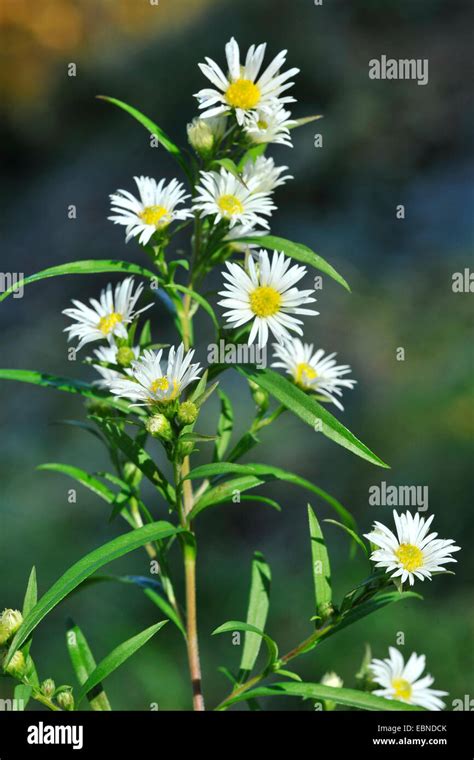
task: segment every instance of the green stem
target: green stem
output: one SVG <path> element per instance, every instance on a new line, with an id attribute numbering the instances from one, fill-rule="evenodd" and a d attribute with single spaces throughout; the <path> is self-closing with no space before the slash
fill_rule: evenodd
<path id="1" fill-rule="evenodd" d="M 310 647 L 324 634 L 334 625 L 328 622 L 327 624 L 313 633 L 303 641 L 287 653 L 280 658 L 279 663 L 280 667 L 306 651 L 306 649 Z M 217 706 L 216 710 L 220 710 L 225 709 L 229 701 L 243 693 L 259 683 L 268 675 L 268 671 L 263 671 L 237 687 Z"/>

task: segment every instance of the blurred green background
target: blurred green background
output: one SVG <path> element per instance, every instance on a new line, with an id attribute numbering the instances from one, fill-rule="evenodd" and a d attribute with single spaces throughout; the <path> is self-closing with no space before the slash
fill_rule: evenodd
<path id="1" fill-rule="evenodd" d="M 94 99 L 96 94 L 110 94 L 141 108 L 181 145 L 196 107 L 192 94 L 205 84 L 196 64 L 207 55 L 224 64 L 224 45 L 233 34 L 243 47 L 267 40 L 269 58 L 288 47 L 288 64 L 302 69 L 294 87 L 296 117 L 323 112 L 324 120 L 294 132 L 294 149 L 271 149 L 277 162 L 288 164 L 296 179 L 277 191 L 272 233 L 306 243 L 328 260 L 352 283 L 351 295 L 327 278 L 318 296 L 319 316 L 307 326 L 306 337 L 351 365 L 359 385 L 345 397 L 344 423 L 393 467 L 382 472 L 314 433 L 291 415 L 283 416 L 248 460 L 280 465 L 316 482 L 349 507 L 365 533 L 375 518 L 391 523 L 391 508 L 368 506 L 368 487 L 380 483 L 429 486 L 429 510 L 436 513 L 436 531 L 462 545 L 455 577 L 444 576 L 418 586 L 426 601 L 404 602 L 358 623 L 293 664 L 304 680 L 316 681 L 331 668 L 351 687 L 367 641 L 381 658 L 401 631 L 405 636 L 404 654 L 424 652 L 437 687 L 450 692 L 449 700 L 473 694 L 473 542 L 472 293 L 452 293 L 451 274 L 473 265 L 471 116 L 470 84 L 472 5 L 454 0 L 355 0 L 314 5 L 312 0 L 160 0 L 158 7 L 143 0 L 36 0 L 3 0 L 0 14 L 3 72 L 0 84 L 5 112 L 0 127 L 5 163 L 2 188 L 3 270 L 29 274 L 51 265 L 84 258 L 120 258 L 147 263 L 133 241 L 125 248 L 123 230 L 107 221 L 109 193 L 122 186 L 131 189 L 133 174 L 174 177 L 177 169 L 163 149 L 150 149 L 148 134 L 127 116 Z M 5 382 L 0 386 L 1 412 L 0 606 L 20 607 L 31 566 L 36 564 L 41 594 L 71 563 L 123 530 L 118 520 L 110 524 L 104 503 L 78 486 L 77 504 L 68 504 L 67 491 L 74 484 L 59 475 L 34 470 L 42 462 L 59 460 L 94 472 L 108 467 L 105 451 L 82 431 L 53 425 L 59 419 L 85 416 L 79 397 Z M 230 690 L 218 666 L 237 667 L 241 653 L 228 636 L 210 638 L 211 631 L 225 620 L 245 617 L 251 557 L 256 548 L 264 553 L 274 572 L 268 631 L 286 651 L 310 632 L 313 596 L 305 492 L 279 482 L 259 490 L 285 505 L 281 514 L 252 503 L 223 505 L 203 513 L 199 521 L 198 600 L 205 696 L 211 707 Z M 91 379 L 94 374 L 79 361 L 69 363 L 62 311 L 72 298 L 95 296 L 109 278 L 73 277 L 40 282 L 2 305 L 2 366 L 33 369 Z M 84 630 L 98 659 L 125 639 L 162 617 L 136 587 L 99 584 L 62 603 L 36 630 L 33 651 L 41 676 L 72 684 L 74 679 L 66 650 L 64 621 L 70 614 Z M 114 709 L 189 709 L 190 699 L 185 652 L 176 629 L 169 625 L 106 683 Z M 411 81 L 375 81 L 368 79 L 368 61 L 383 54 L 397 58 L 429 58 L 429 85 L 422 87 Z M 336 599 L 367 574 L 361 555 L 349 560 L 347 539 L 334 526 L 326 525 Z M 229 370 L 222 383 L 234 400 L 240 432 L 252 408 L 245 385 Z M 106 569 L 116 573 L 149 574 L 146 553 L 136 552 Z M 167 314 L 157 305 L 154 311 L 154 339 L 165 342 L 175 339 Z M 313 709 L 309 702 L 273 700 L 270 709 Z M 218 412 L 216 400 L 209 402 L 204 431 L 212 434 Z M 157 519 L 167 516 L 150 491 L 148 505 Z M 334 517 L 325 504 L 312 500 L 319 517 Z M 0 697 L 10 696 L 12 683 L 1 679 Z M 395 219 L 396 204 L 406 205 L 406 219 Z M 199 354 L 204 361 L 208 334 L 202 332 Z M 67 205 L 77 205 L 77 220 L 67 219 Z M 314 133 L 323 134 L 323 149 L 314 148 Z M 70 62 L 77 63 L 77 77 L 66 75 Z M 396 361 L 397 347 L 405 348 L 406 361 Z M 179 578 L 182 574 L 177 554 L 172 558 Z"/>

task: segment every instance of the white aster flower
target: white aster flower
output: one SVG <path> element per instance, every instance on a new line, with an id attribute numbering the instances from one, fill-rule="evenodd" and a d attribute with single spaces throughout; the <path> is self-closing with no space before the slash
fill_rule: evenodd
<path id="1" fill-rule="evenodd" d="M 196 187 L 198 193 L 193 207 L 195 211 L 200 211 L 204 216 L 213 215 L 217 224 L 222 219 L 229 222 L 230 228 L 237 224 L 247 227 L 258 225 L 268 228 L 268 222 L 262 217 L 271 215 L 272 211 L 276 208 L 268 192 L 258 192 L 250 187 L 246 187 L 237 177 L 222 168 L 219 173 L 213 171 L 207 172 L 201 172 L 201 184 Z"/>
<path id="2" fill-rule="evenodd" d="M 276 188 L 285 184 L 288 180 L 293 179 L 292 175 L 279 176 L 289 168 L 285 166 L 276 167 L 273 158 L 268 158 L 261 156 L 254 161 L 250 160 L 245 163 L 242 174 L 243 180 L 252 191 L 270 193 Z"/>
<path id="3" fill-rule="evenodd" d="M 417 512 L 414 516 L 408 511 L 400 516 L 394 509 L 393 514 L 397 532 L 397 536 L 388 528 L 378 521 L 374 521 L 374 530 L 365 537 L 380 548 L 371 553 L 371 560 L 375 562 L 377 567 L 385 567 L 387 573 L 391 573 L 391 578 L 400 578 L 403 584 L 408 578 L 410 585 L 414 584 L 416 577 L 420 580 L 431 579 L 431 573 L 445 570 L 444 564 L 458 561 L 451 557 L 452 552 L 459 551 L 460 547 L 454 545 L 454 541 L 438 539 L 438 533 L 428 533 L 434 514 L 426 520 Z"/>
<path id="4" fill-rule="evenodd" d="M 204 111 L 203 118 L 209 117 L 235 110 L 237 121 L 242 126 L 246 115 L 259 108 L 268 107 L 274 111 L 283 103 L 293 102 L 295 98 L 287 96 L 279 97 L 294 84 L 287 81 L 300 70 L 295 67 L 283 73 L 279 72 L 285 62 L 287 51 L 281 51 L 274 59 L 263 73 L 259 76 L 267 44 L 249 47 L 245 61 L 241 66 L 239 46 L 233 37 L 225 47 L 228 70 L 228 74 L 224 73 L 215 61 L 206 57 L 206 64 L 198 64 L 201 70 L 215 87 L 200 90 L 195 96 L 200 103 L 199 108 Z"/>
<path id="5" fill-rule="evenodd" d="M 133 277 L 129 277 L 116 285 L 114 291 L 111 282 L 101 292 L 99 300 L 95 299 L 89 299 L 90 306 L 73 299 L 74 308 L 65 309 L 62 313 L 76 321 L 63 331 L 69 333 L 68 340 L 79 337 L 78 350 L 88 343 L 98 340 L 108 339 L 112 344 L 114 337 L 126 339 L 128 335 L 126 325 L 130 323 L 141 313 L 153 305 L 153 303 L 135 312 L 135 305 L 144 288 L 143 284 L 139 284 L 133 293 L 135 282 Z"/>
<path id="6" fill-rule="evenodd" d="M 141 176 L 134 177 L 139 193 L 139 200 L 126 190 L 120 190 L 109 196 L 112 202 L 111 209 L 115 215 L 107 217 L 110 220 L 126 227 L 126 243 L 132 238 L 138 236 L 139 243 L 146 245 L 157 230 L 165 229 L 172 221 L 185 219 L 193 215 L 190 209 L 176 209 L 189 197 L 181 183 L 174 179 L 166 186 L 164 178 L 158 183 L 152 178 Z"/>
<path id="7" fill-rule="evenodd" d="M 162 365 L 163 349 L 156 352 L 149 350 L 145 350 L 138 360 L 132 363 L 131 377 L 117 379 L 110 386 L 111 392 L 120 397 L 125 397 L 133 401 L 138 401 L 137 406 L 150 405 L 169 402 L 177 399 L 188 385 L 199 377 L 202 369 L 199 363 L 191 363 L 195 350 L 190 350 L 185 355 L 183 343 L 176 349 L 173 345 L 169 351 L 167 363 Z"/>
<path id="8" fill-rule="evenodd" d="M 291 340 L 280 343 L 273 344 L 276 358 L 280 360 L 272 363 L 273 367 L 283 368 L 293 378 L 294 382 L 304 390 L 312 391 L 325 397 L 336 405 L 339 409 L 343 410 L 343 406 L 335 396 L 342 396 L 342 388 L 353 388 L 357 381 L 343 377 L 351 371 L 350 365 L 337 365 L 334 359 L 335 353 L 325 355 L 324 350 L 318 349 L 315 353 L 313 344 L 303 343 L 299 338 L 292 338 Z"/>
<path id="9" fill-rule="evenodd" d="M 437 690 L 430 688 L 434 681 L 430 674 L 420 678 L 425 668 L 426 661 L 425 656 L 412 653 L 406 664 L 401 653 L 393 647 L 389 647 L 389 657 L 384 659 L 373 659 L 368 667 L 374 681 L 382 687 L 371 693 L 389 699 L 394 699 L 430 710 L 441 710 L 446 706 L 440 698 L 448 694 L 448 692 Z"/>
<path id="10" fill-rule="evenodd" d="M 98 387 L 106 389 L 117 379 L 123 377 L 123 374 L 130 374 L 131 370 L 130 367 L 124 367 L 122 372 L 94 363 L 92 358 L 92 363 L 94 367 L 101 376 L 101 378 L 93 383 Z M 118 365 L 117 356 L 119 351 L 119 347 L 115 345 L 113 346 L 102 346 L 93 351 L 95 358 L 101 362 L 106 362 L 110 364 Z M 140 353 L 140 347 L 135 345 L 132 349 L 135 360 L 137 360 Z"/>
<path id="11" fill-rule="evenodd" d="M 282 107 L 275 108 L 266 106 L 251 112 L 245 116 L 244 131 L 252 142 L 256 144 L 267 143 L 283 144 L 288 147 L 293 147 L 290 132 L 290 127 L 293 127 L 297 122 L 291 119 L 291 112 L 286 110 Z"/>
<path id="12" fill-rule="evenodd" d="M 298 326 L 303 322 L 290 315 L 295 314 L 315 315 L 319 313 L 311 309 L 302 308 L 303 304 L 313 303 L 316 299 L 310 297 L 314 290 L 299 290 L 295 286 L 307 272 L 304 266 L 292 265 L 292 260 L 285 257 L 283 253 L 274 252 L 271 263 L 267 251 L 261 249 L 256 262 L 249 256 L 246 270 L 236 263 L 226 262 L 228 272 L 223 272 L 223 276 L 227 281 L 225 290 L 219 292 L 224 298 L 218 303 L 229 310 L 223 313 L 227 320 L 227 327 L 236 328 L 253 320 L 248 341 L 251 345 L 257 337 L 258 345 L 263 346 L 268 342 L 269 330 L 279 342 L 290 336 L 289 330 L 302 334 L 302 329 Z"/>

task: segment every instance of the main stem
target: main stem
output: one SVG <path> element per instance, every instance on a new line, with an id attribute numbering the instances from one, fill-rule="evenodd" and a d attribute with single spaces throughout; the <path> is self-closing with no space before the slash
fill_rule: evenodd
<path id="1" fill-rule="evenodd" d="M 201 671 L 198 640 L 197 627 L 196 586 L 196 552 L 195 545 L 186 543 L 184 547 L 184 558 L 185 574 L 187 621 L 187 645 L 189 666 L 193 693 L 193 707 L 194 711 L 204 711 L 205 707 L 202 691 Z"/>
<path id="2" fill-rule="evenodd" d="M 193 711 L 204 711 L 205 707 L 202 689 L 202 681 L 197 626 L 196 577 L 196 546 L 194 533 L 191 540 L 184 538 L 184 561 L 186 604 L 187 650 L 193 697 Z M 187 455 L 182 462 L 180 477 L 182 485 L 182 508 L 180 517 L 183 525 L 188 531 L 192 533 L 191 524 L 188 517 L 193 507 L 193 493 L 191 480 L 182 480 L 190 473 L 190 459 Z M 188 292 L 184 298 L 183 305 L 182 336 L 185 350 L 189 350 L 192 336 L 190 314 L 191 298 Z M 199 247 L 200 228 L 198 224 L 196 225 L 193 258 L 193 264 Z M 192 289 L 192 267 L 189 287 Z"/>

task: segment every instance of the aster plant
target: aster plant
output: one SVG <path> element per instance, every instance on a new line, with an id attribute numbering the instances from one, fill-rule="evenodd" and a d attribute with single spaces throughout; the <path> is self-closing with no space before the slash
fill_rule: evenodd
<path id="1" fill-rule="evenodd" d="M 182 178 L 135 177 L 136 191 L 120 189 L 110 195 L 110 221 L 125 228 L 125 242 L 136 246 L 136 260 L 85 260 L 54 266 L 24 279 L 21 285 L 59 275 L 113 273 L 122 277 L 85 303 L 75 300 L 64 312 L 67 336 L 95 377 L 88 382 L 28 370 L 0 370 L 0 376 L 85 396 L 87 419 L 72 423 L 98 438 L 111 456 L 112 472 L 89 473 L 69 463 L 45 463 L 39 468 L 69 476 L 107 503 L 110 519 L 123 519 L 124 532 L 78 560 L 38 599 L 35 569 L 31 571 L 22 610 L 6 608 L 0 619 L 1 672 L 16 683 L 15 694 L 26 703 L 31 697 L 52 710 L 111 709 L 103 681 L 169 621 L 187 649 L 193 709 L 204 710 L 206 674 L 202 678 L 199 649 L 196 580 L 199 516 L 205 509 L 235 501 L 281 508 L 261 490 L 268 480 L 282 480 L 311 495 L 314 505 L 306 508 L 315 603 L 308 613 L 308 636 L 283 655 L 266 629 L 270 598 L 271 569 L 265 558 L 257 551 L 252 559 L 248 608 L 214 630 L 213 634 L 244 634 L 240 663 L 230 662 L 222 671 L 230 683 L 215 709 L 224 710 L 241 701 L 254 708 L 259 697 L 283 695 L 318 700 L 327 710 L 339 706 L 373 710 L 442 709 L 444 692 L 431 689 L 432 677 L 422 677 L 426 659 L 413 653 L 407 662 L 393 647 L 387 660 L 367 659 L 354 688 L 346 688 L 337 673 L 322 675 L 319 682 L 305 683 L 289 663 L 319 647 L 330 636 L 389 605 L 418 596 L 411 587 L 444 571 L 458 547 L 429 531 L 433 517 L 394 514 L 397 535 L 378 521 L 366 536 L 361 535 L 351 514 L 335 497 L 299 475 L 268 464 L 241 462 L 258 445 L 260 432 L 276 422 L 283 413 L 295 415 L 315 431 L 315 447 L 322 437 L 378 467 L 388 466 L 332 414 L 332 407 L 342 412 L 341 396 L 355 386 L 348 364 L 338 365 L 335 354 L 306 340 L 317 316 L 311 271 L 330 278 L 349 291 L 345 278 L 307 246 L 270 234 L 276 189 L 293 178 L 267 154 L 272 143 L 292 147 L 293 130 L 319 117 L 294 118 L 288 107 L 296 68 L 286 69 L 286 50 L 263 67 L 266 45 L 251 46 L 244 59 L 234 38 L 225 46 L 226 68 L 209 58 L 199 67 L 210 83 L 196 94 L 200 113 L 187 127 L 188 148 L 180 148 L 153 121 L 119 99 L 103 98 L 129 114 L 149 131 L 178 164 Z M 98 579 L 135 585 L 156 607 L 161 619 L 96 661 L 82 627 L 70 621 L 66 640 L 76 684 L 57 687 L 52 677 L 41 677 L 32 653 L 32 636 L 37 626 L 64 598 Z M 337 518 L 325 521 L 346 533 L 353 549 L 363 551 L 370 571 L 340 599 L 333 598 L 329 553 L 319 517 L 325 508 L 335 511 Z M 207 362 L 197 335 L 202 318 L 212 323 L 216 343 L 273 350 L 271 367 Z M 218 382 L 225 371 L 237 371 L 254 399 L 254 413 L 243 436 L 233 441 L 233 404 Z M 102 568 L 121 556 L 141 548 L 155 565 L 157 577 L 100 575 Z M 171 312 L 176 329 L 175 345 L 164 345 L 153 307 L 159 299 Z M 211 435 L 200 430 L 200 411 L 214 392 L 219 397 L 220 413 Z M 181 599 L 170 571 L 170 554 L 182 553 L 185 594 Z M 177 259 L 174 236 L 185 229 L 190 231 L 190 255 Z M 222 284 L 218 296 L 205 295 L 209 275 L 217 270 Z M 210 451 L 208 463 L 196 466 L 193 457 L 198 445 Z M 144 503 L 143 482 L 151 483 L 157 499 Z M 262 643 L 268 651 L 264 667 L 257 664 Z M 200 621 L 200 635 L 209 636 L 209 623 Z"/>

